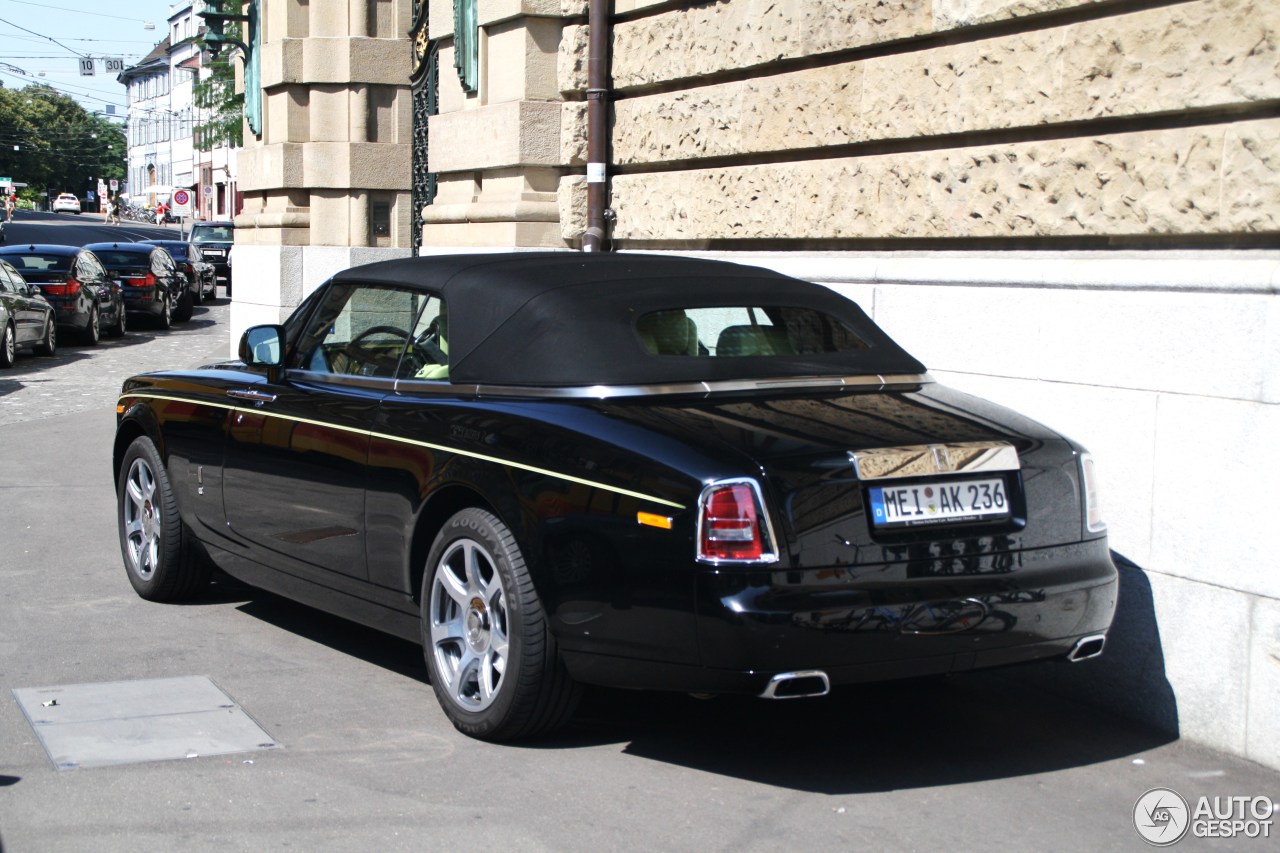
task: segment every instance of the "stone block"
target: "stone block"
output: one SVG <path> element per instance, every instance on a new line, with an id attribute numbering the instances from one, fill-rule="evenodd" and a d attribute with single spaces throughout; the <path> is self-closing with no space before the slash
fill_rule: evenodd
<path id="1" fill-rule="evenodd" d="M 429 18 L 429 38 L 434 40 L 453 36 L 454 20 L 453 14 L 454 6 L 454 0 L 426 0 L 429 4 L 428 10 Z M 441 69 L 445 67 L 442 62 Z"/>
<path id="2" fill-rule="evenodd" d="M 1157 463 L 1153 479 L 1152 563 L 1170 574 L 1280 600 L 1280 573 L 1276 573 L 1274 548 L 1265 535 L 1274 521 L 1273 507 L 1267 499 L 1280 479 L 1280 406 L 1168 394 L 1160 397 L 1155 435 Z"/>
<path id="3" fill-rule="evenodd" d="M 562 28 L 557 60 L 557 83 L 562 94 L 585 93 L 587 86 L 587 75 L 589 28 L 584 25 L 567 25 Z"/>
<path id="4" fill-rule="evenodd" d="M 558 209 L 562 240 L 568 243 L 580 241 L 586 228 L 587 208 L 587 183 L 584 175 L 572 175 L 561 178 L 558 196 Z"/>
<path id="5" fill-rule="evenodd" d="M 1207 0 L 1181 5 L 823 67 L 618 101 L 614 137 L 615 162 L 624 164 L 824 147 L 859 142 L 933 136 L 1240 104 L 1280 98 L 1280 52 L 1274 47 L 1280 27 L 1280 5 L 1262 0 Z M 1259 180 L 1270 180 L 1275 165 L 1240 152 Z M 1267 215 L 1247 192 L 1235 201 L 1243 218 Z"/>
<path id="6" fill-rule="evenodd" d="M 1193 582 L 1148 570 L 1164 663 L 1165 674 L 1177 698 L 1177 722 L 1181 736 L 1238 755 L 1245 753 L 1249 690 L 1247 683 L 1250 661 L 1250 628 L 1251 596 L 1209 584 Z"/>
<path id="7" fill-rule="evenodd" d="M 519 101 L 497 104 L 430 117 L 429 130 L 432 139 L 449 139 L 453 144 L 433 146 L 429 155 L 431 170 L 441 173 L 510 167 L 524 165 L 555 166 L 560 164 L 560 146 L 561 112 L 559 103 Z"/>
<path id="8" fill-rule="evenodd" d="M 791 239 L 1061 237 L 1094 235 L 1231 233 L 1280 230 L 1280 180 L 1258 180 L 1275 166 L 1280 119 L 1218 125 L 813 161 L 617 176 L 612 183 L 613 205 L 619 216 L 616 238 L 660 243 L 720 239 Z"/>
<path id="9" fill-rule="evenodd" d="M 482 27 L 512 20 L 517 18 L 538 17 L 557 17 L 563 14 L 563 0 L 477 0 L 477 22 Z"/>
<path id="10" fill-rule="evenodd" d="M 944 30 L 1067 9 L 1086 7 L 1107 0 L 933 0 L 933 13 L 937 30 Z"/>
<path id="11" fill-rule="evenodd" d="M 1269 767 L 1280 769 L 1280 713 L 1280 602 L 1272 598 L 1259 598 L 1254 601 L 1249 669 L 1249 680 L 1246 757 Z"/>
<path id="12" fill-rule="evenodd" d="M 614 28 L 611 71 L 615 86 L 622 89 L 752 67 L 784 59 L 885 42 L 931 32 L 930 0 L 793 0 L 784 4 L 768 0 L 738 0 L 732 3 L 702 3 L 619 24 Z"/>
<path id="13" fill-rule="evenodd" d="M 1102 510 L 1112 548 L 1140 566 L 1152 565 L 1151 525 L 1154 500 L 1153 485 L 1156 446 L 1155 437 L 1159 395 L 1155 393 L 1103 387 L 930 370 L 938 381 L 1016 410 L 1083 444 L 1097 459 Z"/>
<path id="14" fill-rule="evenodd" d="M 561 108 L 561 163 L 567 166 L 584 166 L 586 162 L 588 125 L 587 124 L 587 106 L 585 102 L 564 102 Z"/>
<path id="15" fill-rule="evenodd" d="M 544 18 L 524 18 L 516 21 L 495 25 L 489 28 L 486 54 L 490 60 L 486 66 L 485 99 L 488 104 L 520 100 L 560 100 L 557 82 L 561 25 L 558 19 Z"/>

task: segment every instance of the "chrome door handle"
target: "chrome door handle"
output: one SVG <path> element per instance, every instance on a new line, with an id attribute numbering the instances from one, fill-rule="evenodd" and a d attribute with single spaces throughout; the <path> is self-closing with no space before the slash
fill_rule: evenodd
<path id="1" fill-rule="evenodd" d="M 276 398 L 275 394 L 248 389 L 234 389 L 226 391 L 227 396 L 259 402 L 273 402 Z"/>

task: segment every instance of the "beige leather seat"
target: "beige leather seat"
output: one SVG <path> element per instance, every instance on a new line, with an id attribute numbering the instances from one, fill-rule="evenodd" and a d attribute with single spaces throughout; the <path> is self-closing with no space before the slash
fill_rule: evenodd
<path id="1" fill-rule="evenodd" d="M 652 313 L 640 318 L 637 324 L 637 328 L 647 351 L 653 354 L 664 355 L 682 355 L 695 356 L 699 355 L 697 328 L 693 320 L 687 317 L 683 308 Z"/>

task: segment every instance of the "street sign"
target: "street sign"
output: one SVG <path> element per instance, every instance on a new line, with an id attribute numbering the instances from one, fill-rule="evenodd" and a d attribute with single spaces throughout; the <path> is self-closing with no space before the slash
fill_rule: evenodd
<path id="1" fill-rule="evenodd" d="M 116 57 L 107 57 L 103 59 L 106 73 L 119 73 L 125 71 L 124 59 Z"/>
<path id="2" fill-rule="evenodd" d="M 83 57 L 79 59 L 79 70 L 80 76 L 95 76 L 95 60 L 91 57 Z"/>
<path id="3" fill-rule="evenodd" d="M 117 179 L 110 179 L 109 184 L 111 192 L 114 193 L 119 189 L 119 183 Z"/>
<path id="4" fill-rule="evenodd" d="M 177 216 L 186 217 L 191 215 L 191 197 L 189 191 L 185 189 L 175 189 L 172 196 L 172 208 L 171 213 Z"/>

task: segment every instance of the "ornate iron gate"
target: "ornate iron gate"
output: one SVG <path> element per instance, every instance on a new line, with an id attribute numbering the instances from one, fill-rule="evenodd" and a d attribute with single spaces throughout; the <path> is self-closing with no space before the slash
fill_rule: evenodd
<path id="1" fill-rule="evenodd" d="M 413 4 L 413 24 L 411 35 L 414 57 L 413 71 L 410 79 L 412 96 L 412 171 L 411 202 L 412 206 L 411 251 L 414 256 L 418 255 L 422 239 L 422 209 L 431 204 L 436 193 L 437 175 L 429 170 L 428 157 L 428 119 L 438 112 L 438 92 L 439 86 L 438 45 L 428 39 L 428 0 L 416 0 Z"/>

